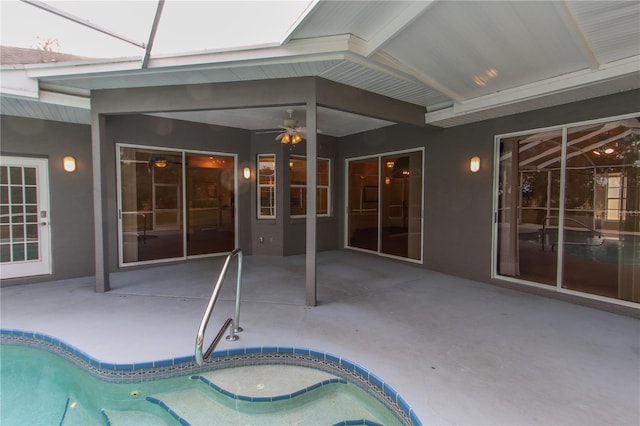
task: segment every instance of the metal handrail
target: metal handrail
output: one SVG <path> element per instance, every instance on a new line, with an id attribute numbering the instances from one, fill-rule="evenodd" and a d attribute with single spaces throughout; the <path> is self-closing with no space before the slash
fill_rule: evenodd
<path id="1" fill-rule="evenodd" d="M 564 220 L 573 222 L 578 224 L 585 229 L 590 231 L 595 234 L 597 238 L 602 239 L 602 235 L 600 231 L 585 224 L 576 219 L 570 218 L 565 217 Z M 542 223 L 542 251 L 545 251 L 545 242 L 546 230 L 547 226 L 546 224 L 549 219 L 558 219 L 560 216 L 544 216 Z M 603 244 L 604 240 L 600 241 L 602 242 L 596 244 L 582 243 L 568 242 L 564 242 L 565 245 L 573 245 L 594 246 L 598 246 Z M 551 246 L 552 251 L 557 244 L 558 243 L 552 243 Z"/>
<path id="2" fill-rule="evenodd" d="M 242 251 L 238 248 L 228 253 L 221 271 L 200 324 L 196 338 L 195 353 L 195 359 L 198 365 L 203 365 L 204 361 L 209 358 L 227 328 L 232 325 L 230 333 L 225 340 L 234 341 L 240 338 L 235 334 L 244 330 L 239 326 L 240 306 L 241 275 L 242 269 Z M 235 315 L 234 319 L 227 319 L 206 352 L 203 355 L 203 350 L 204 337 L 207 325 L 209 321 L 223 283 L 226 276 L 227 270 L 232 258 L 236 256 L 238 258 L 237 281 L 236 298 Z"/>

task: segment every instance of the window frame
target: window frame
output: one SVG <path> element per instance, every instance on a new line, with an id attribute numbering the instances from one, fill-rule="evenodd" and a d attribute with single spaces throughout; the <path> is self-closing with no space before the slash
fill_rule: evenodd
<path id="1" fill-rule="evenodd" d="M 276 163 L 277 158 L 275 153 L 263 153 L 257 154 L 256 161 L 257 166 L 256 181 L 256 217 L 260 220 L 272 220 L 277 218 L 277 179 L 276 175 L 277 161 Z M 273 173 L 271 182 L 264 184 L 261 181 L 261 158 L 267 158 L 269 157 L 273 158 Z M 262 200 L 263 188 L 270 188 L 272 196 L 272 205 L 268 208 L 273 211 L 273 214 L 262 214 Z"/>
<path id="2" fill-rule="evenodd" d="M 596 119 L 575 122 L 494 135 L 493 181 L 491 271 L 491 278 L 499 280 L 552 291 L 562 294 L 571 294 L 586 299 L 590 299 L 623 306 L 637 307 L 639 303 L 563 287 L 562 277 L 566 267 L 564 263 L 564 250 L 558 250 L 557 264 L 559 272 L 554 285 L 549 285 L 526 279 L 507 275 L 499 273 L 498 266 L 499 244 L 499 195 L 501 191 L 500 182 L 501 178 L 500 171 L 500 149 L 502 140 L 520 136 L 525 136 L 537 133 L 541 134 L 551 132 L 562 132 L 563 142 L 560 167 L 560 192 L 557 200 L 565 200 L 566 171 L 572 168 L 566 166 L 567 159 L 571 156 L 567 149 L 567 141 L 569 132 L 579 127 L 595 125 L 638 117 L 640 112 L 627 113 L 627 114 L 608 116 Z M 626 191 L 626 182 L 620 181 L 621 198 L 605 196 L 605 213 L 609 211 L 607 204 L 609 200 L 620 201 L 620 210 L 627 209 L 622 191 Z M 576 211 L 567 207 L 564 201 L 554 209 L 558 210 L 558 219 L 560 223 L 564 222 L 565 212 Z M 564 246 L 564 232 L 559 232 L 557 245 Z M 621 214 L 617 220 L 610 220 L 605 216 L 601 219 L 606 222 L 616 222 L 623 219 Z"/>
<path id="3" fill-rule="evenodd" d="M 331 162 L 331 158 L 325 157 L 317 157 L 316 162 L 327 161 L 327 184 L 323 185 L 319 184 L 319 179 L 316 180 L 316 197 L 318 197 L 318 191 L 325 188 L 326 196 L 325 202 L 327 207 L 326 213 L 316 213 L 316 217 L 332 217 L 331 191 L 332 183 Z M 290 172 L 289 181 L 289 194 L 291 194 L 291 190 L 295 188 L 305 189 L 304 205 L 305 214 L 291 214 L 291 197 L 289 202 L 290 212 L 290 219 L 303 219 L 307 217 L 306 210 L 306 197 L 308 193 L 307 189 L 306 174 L 307 157 L 303 155 L 291 155 L 289 160 L 304 160 L 305 164 L 305 172 L 304 174 L 305 184 L 292 184 L 292 175 Z M 317 168 L 317 174 L 319 169 Z"/>

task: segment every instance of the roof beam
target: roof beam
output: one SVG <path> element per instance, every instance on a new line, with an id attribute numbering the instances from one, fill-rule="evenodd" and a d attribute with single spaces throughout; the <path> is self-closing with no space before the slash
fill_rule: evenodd
<path id="1" fill-rule="evenodd" d="M 134 45 L 141 48 L 145 49 L 145 44 L 137 41 L 125 36 L 123 36 L 105 28 L 99 26 L 87 20 L 83 19 L 38 0 L 20 0 L 23 2 L 41 9 L 66 19 L 107 35 Z"/>
<path id="2" fill-rule="evenodd" d="M 424 84 L 445 95 L 456 102 L 463 102 L 464 100 L 463 96 L 437 81 L 429 76 L 406 64 L 398 60 L 392 56 L 384 52 L 378 52 L 372 57 L 370 59 L 380 64 L 393 69 L 396 71 L 412 77 L 416 81 L 422 84 Z M 373 66 L 367 65 L 371 68 Z"/>
<path id="3" fill-rule="evenodd" d="M 159 0 L 158 3 L 151 30 L 149 35 L 149 39 L 146 48 L 142 63 L 141 68 L 147 68 L 150 57 L 151 52 L 156 34 L 158 26 L 162 13 L 163 8 L 164 6 L 165 0 Z"/>
<path id="4" fill-rule="evenodd" d="M 467 100 L 463 102 L 456 102 L 451 108 L 425 113 L 425 122 L 429 124 L 462 116 L 476 112 L 489 110 L 549 96 L 577 89 L 601 82 L 638 74 L 638 63 L 640 56 L 637 55 L 610 63 L 595 71 L 588 69 L 513 88 Z"/>
<path id="5" fill-rule="evenodd" d="M 577 20 L 573 12 L 571 11 L 570 6 L 566 0 L 563 0 L 562 2 L 554 4 L 557 8 L 562 19 L 566 22 L 568 31 L 569 31 L 574 39 L 588 58 L 591 68 L 595 70 L 600 68 L 602 62 L 600 61 Z"/>
<path id="6" fill-rule="evenodd" d="M 376 31 L 376 35 L 370 40 L 368 40 L 366 56 L 371 56 L 384 46 L 384 45 L 412 23 L 434 4 L 436 0 L 432 0 L 428 1 L 414 1 L 410 2 L 407 8 L 403 12 L 389 20 L 385 26 Z"/>

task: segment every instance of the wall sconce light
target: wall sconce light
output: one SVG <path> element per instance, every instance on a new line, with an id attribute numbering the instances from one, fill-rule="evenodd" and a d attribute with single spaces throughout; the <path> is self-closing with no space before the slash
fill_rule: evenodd
<path id="1" fill-rule="evenodd" d="M 475 173 L 479 171 L 480 167 L 480 158 L 477 156 L 475 156 L 470 159 L 469 168 L 472 173 Z"/>
<path id="2" fill-rule="evenodd" d="M 65 156 L 63 160 L 63 169 L 67 172 L 74 172 L 76 169 L 76 161 L 74 157 L 72 156 Z"/>
<path id="3" fill-rule="evenodd" d="M 244 167 L 243 170 L 243 177 L 246 179 L 250 179 L 251 175 L 251 171 L 249 167 Z"/>

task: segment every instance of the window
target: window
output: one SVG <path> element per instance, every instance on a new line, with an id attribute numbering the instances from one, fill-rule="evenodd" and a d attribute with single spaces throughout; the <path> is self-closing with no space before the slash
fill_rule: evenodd
<path id="1" fill-rule="evenodd" d="M 608 174 L 606 189 L 607 187 L 606 221 L 617 221 L 622 220 L 620 216 L 624 209 L 624 198 L 623 176 L 619 173 Z"/>
<path id="2" fill-rule="evenodd" d="M 257 215 L 259 219 L 275 219 L 276 215 L 276 195 L 275 154 L 258 154 L 258 160 L 257 199 L 258 210 Z"/>
<path id="3" fill-rule="evenodd" d="M 291 156 L 289 163 L 290 169 L 290 213 L 291 217 L 302 217 L 306 216 L 307 179 L 306 161 L 306 157 Z M 325 158 L 317 158 L 317 189 L 316 193 L 317 205 L 317 216 L 329 216 L 331 211 L 330 198 L 330 160 Z"/>

